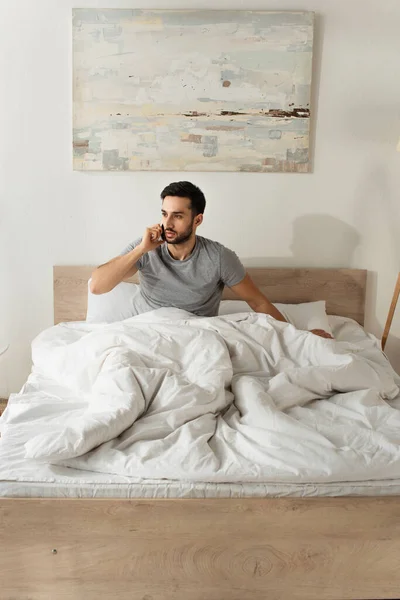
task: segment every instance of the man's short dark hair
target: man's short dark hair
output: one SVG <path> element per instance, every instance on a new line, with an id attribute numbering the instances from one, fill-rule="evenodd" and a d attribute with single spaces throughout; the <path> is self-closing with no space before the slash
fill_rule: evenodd
<path id="1" fill-rule="evenodd" d="M 161 194 L 161 198 L 163 201 L 166 196 L 176 196 L 190 199 L 193 216 L 204 213 L 206 202 L 205 196 L 204 195 L 200 188 L 188 181 L 182 181 L 178 182 L 174 182 L 165 187 Z"/>

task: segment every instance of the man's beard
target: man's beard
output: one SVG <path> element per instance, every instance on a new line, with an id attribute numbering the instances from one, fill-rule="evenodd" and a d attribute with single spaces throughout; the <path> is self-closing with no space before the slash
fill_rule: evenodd
<path id="1" fill-rule="evenodd" d="M 193 222 L 192 222 L 188 229 L 184 232 L 170 240 L 167 237 L 167 243 L 173 245 L 177 245 L 182 244 L 188 241 L 192 235 L 193 231 Z M 165 229 L 166 233 L 167 232 L 171 230 Z"/>

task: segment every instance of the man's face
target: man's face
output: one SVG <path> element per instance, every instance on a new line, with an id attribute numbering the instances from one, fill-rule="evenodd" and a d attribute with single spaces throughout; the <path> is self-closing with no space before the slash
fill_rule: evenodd
<path id="1" fill-rule="evenodd" d="M 162 208 L 162 222 L 164 226 L 167 244 L 181 244 L 188 241 L 196 230 L 202 219 L 201 214 L 194 218 L 192 212 L 190 199 L 173 196 L 166 196 L 163 201 Z"/>

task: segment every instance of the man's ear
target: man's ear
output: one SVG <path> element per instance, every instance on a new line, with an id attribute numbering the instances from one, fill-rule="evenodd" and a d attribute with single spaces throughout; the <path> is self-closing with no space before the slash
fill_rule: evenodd
<path id="1" fill-rule="evenodd" d="M 203 216 L 204 215 L 200 214 L 195 217 L 195 222 L 196 226 L 199 226 L 203 221 Z"/>

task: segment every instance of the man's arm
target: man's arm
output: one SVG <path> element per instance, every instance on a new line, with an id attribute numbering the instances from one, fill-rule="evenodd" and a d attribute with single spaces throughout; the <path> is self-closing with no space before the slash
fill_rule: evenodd
<path id="1" fill-rule="evenodd" d="M 96 268 L 91 275 L 90 290 L 92 294 L 102 294 L 111 291 L 114 287 L 125 279 L 133 276 L 137 271 L 137 262 L 144 254 L 143 250 L 140 245 L 124 255 L 119 256 Z"/>
<path id="2" fill-rule="evenodd" d="M 243 280 L 239 283 L 229 288 L 242 299 L 248 303 L 255 312 L 268 314 L 280 321 L 287 322 L 283 315 L 280 313 L 268 299 L 258 288 L 254 283 L 248 274 L 246 274 Z"/>
<path id="3" fill-rule="evenodd" d="M 116 257 L 104 264 L 96 268 L 93 272 L 91 277 L 90 290 L 92 294 L 100 294 L 107 293 L 124 280 L 133 276 L 138 270 L 137 262 L 146 253 L 156 248 L 164 242 L 160 240 L 161 232 L 161 225 L 156 225 L 146 230 L 140 244 L 125 255 Z"/>
<path id="4" fill-rule="evenodd" d="M 287 322 L 283 316 L 257 287 L 247 273 L 243 280 L 238 284 L 229 288 L 243 300 L 247 302 L 255 312 L 268 314 L 280 321 Z M 313 329 L 311 332 L 321 337 L 326 338 L 333 339 L 331 335 L 323 330 L 317 329 Z"/>

